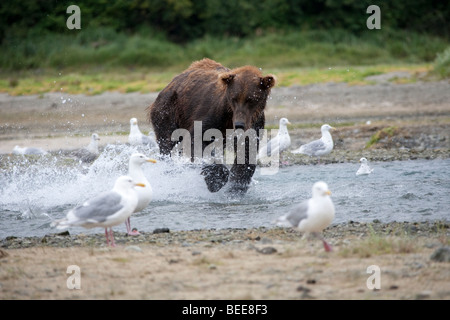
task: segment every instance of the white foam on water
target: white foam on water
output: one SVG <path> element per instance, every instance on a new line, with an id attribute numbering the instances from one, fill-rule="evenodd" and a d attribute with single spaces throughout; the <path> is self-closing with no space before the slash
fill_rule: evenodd
<path id="1" fill-rule="evenodd" d="M 187 230 L 203 228 L 245 228 L 263 226 L 272 226 L 270 222 L 288 210 L 294 205 L 310 197 L 312 183 L 321 180 L 326 181 L 330 187 L 336 208 L 335 224 L 348 221 L 370 221 L 377 219 L 384 221 L 407 221 L 447 219 L 450 206 L 448 200 L 450 168 L 450 160 L 434 160 L 372 163 L 376 168 L 376 174 L 362 177 L 355 177 L 358 164 L 338 164 L 284 167 L 276 175 L 262 175 L 258 168 L 252 183 L 245 197 L 235 199 L 229 198 L 225 187 L 217 193 L 209 193 L 201 173 L 201 165 L 190 163 L 188 159 L 180 158 L 164 159 L 146 149 L 139 149 L 125 145 L 108 145 L 92 165 L 84 166 L 58 155 L 38 157 L 13 157 L 10 164 L 2 166 L 0 173 L 0 239 L 10 235 L 25 236 L 57 232 L 49 226 L 52 220 L 61 218 L 73 207 L 100 193 L 111 189 L 117 177 L 127 173 L 130 154 L 140 152 L 156 159 L 157 163 L 144 163 L 142 168 L 153 189 L 153 200 L 146 209 L 133 215 L 130 223 L 142 231 L 150 231 L 159 227 L 167 227 L 173 230 Z M 87 232 L 84 228 L 73 228 L 70 233 L 103 232 L 97 228 Z M 124 226 L 117 226 L 115 230 L 126 231 Z"/>

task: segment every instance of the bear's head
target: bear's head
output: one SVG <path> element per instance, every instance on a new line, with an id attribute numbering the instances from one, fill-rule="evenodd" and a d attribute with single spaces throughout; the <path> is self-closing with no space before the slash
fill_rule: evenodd
<path id="1" fill-rule="evenodd" d="M 250 66 L 245 66 L 226 72 L 220 73 L 219 78 L 226 90 L 226 96 L 230 110 L 233 114 L 233 128 L 246 130 L 252 127 L 252 125 L 259 117 L 264 110 L 266 105 L 267 98 L 270 93 L 271 88 L 275 85 L 275 78 L 271 75 L 263 76 L 258 68 Z"/>

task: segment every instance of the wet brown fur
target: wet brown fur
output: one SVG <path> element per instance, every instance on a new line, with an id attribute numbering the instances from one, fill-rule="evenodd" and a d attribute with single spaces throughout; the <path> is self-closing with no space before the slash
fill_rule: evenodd
<path id="1" fill-rule="evenodd" d="M 189 68 L 172 80 L 159 94 L 156 100 L 148 109 L 148 118 L 152 123 L 160 149 L 160 153 L 168 155 L 177 142 L 171 140 L 172 131 L 181 128 L 189 130 L 193 139 L 194 121 L 202 121 L 202 134 L 207 130 L 213 128 L 220 130 L 224 138 L 226 137 L 226 129 L 234 129 L 242 123 L 245 129 L 254 128 L 258 134 L 264 127 L 265 120 L 264 111 L 270 90 L 275 84 L 275 78 L 271 75 L 263 76 L 258 68 L 251 66 L 245 66 L 237 68 L 231 70 L 210 59 L 205 59 L 191 63 Z M 243 180 L 244 184 L 249 183 L 254 171 L 253 166 L 250 174 L 244 174 Z M 231 179 L 240 180 L 240 173 L 236 173 Z M 209 142 L 203 144 L 204 148 Z"/>

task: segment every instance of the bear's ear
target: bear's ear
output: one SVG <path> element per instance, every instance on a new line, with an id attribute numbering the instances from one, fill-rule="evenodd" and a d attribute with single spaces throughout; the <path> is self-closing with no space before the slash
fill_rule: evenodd
<path id="1" fill-rule="evenodd" d="M 219 78 L 226 84 L 230 84 L 233 80 L 235 78 L 236 74 L 228 72 L 223 73 L 219 74 Z"/>
<path id="2" fill-rule="evenodd" d="M 272 88 L 275 84 L 275 80 L 274 76 L 270 75 L 267 76 L 262 78 L 260 78 L 260 84 L 263 89 L 268 89 Z"/>

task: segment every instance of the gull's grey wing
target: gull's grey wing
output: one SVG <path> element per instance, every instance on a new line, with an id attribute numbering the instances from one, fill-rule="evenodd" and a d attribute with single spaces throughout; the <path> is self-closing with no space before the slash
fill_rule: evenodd
<path id="1" fill-rule="evenodd" d="M 267 143 L 266 148 L 266 154 L 264 154 L 265 157 L 266 155 L 269 157 L 271 156 L 273 151 L 274 151 L 278 148 L 279 144 L 279 140 L 278 136 L 276 136 Z"/>
<path id="2" fill-rule="evenodd" d="M 324 144 L 322 140 L 319 139 L 311 142 L 307 144 L 303 145 L 303 152 L 309 155 L 314 155 L 318 152 L 326 149 L 326 145 Z"/>
<path id="3" fill-rule="evenodd" d="M 78 158 L 83 162 L 86 163 L 90 163 L 96 160 L 98 156 L 97 154 L 93 153 L 88 150 L 84 148 L 83 149 L 77 150 L 72 153 L 72 155 Z"/>
<path id="4" fill-rule="evenodd" d="M 75 208 L 73 213 L 81 220 L 94 220 L 100 222 L 106 221 L 108 217 L 114 214 L 124 207 L 121 203 L 121 197 L 117 192 L 110 191 L 87 201 L 85 205 L 81 205 Z"/>
<path id="5" fill-rule="evenodd" d="M 305 201 L 293 207 L 285 219 L 295 227 L 299 227 L 298 226 L 302 220 L 307 218 L 308 217 L 307 213 L 308 209 L 308 201 Z"/>

